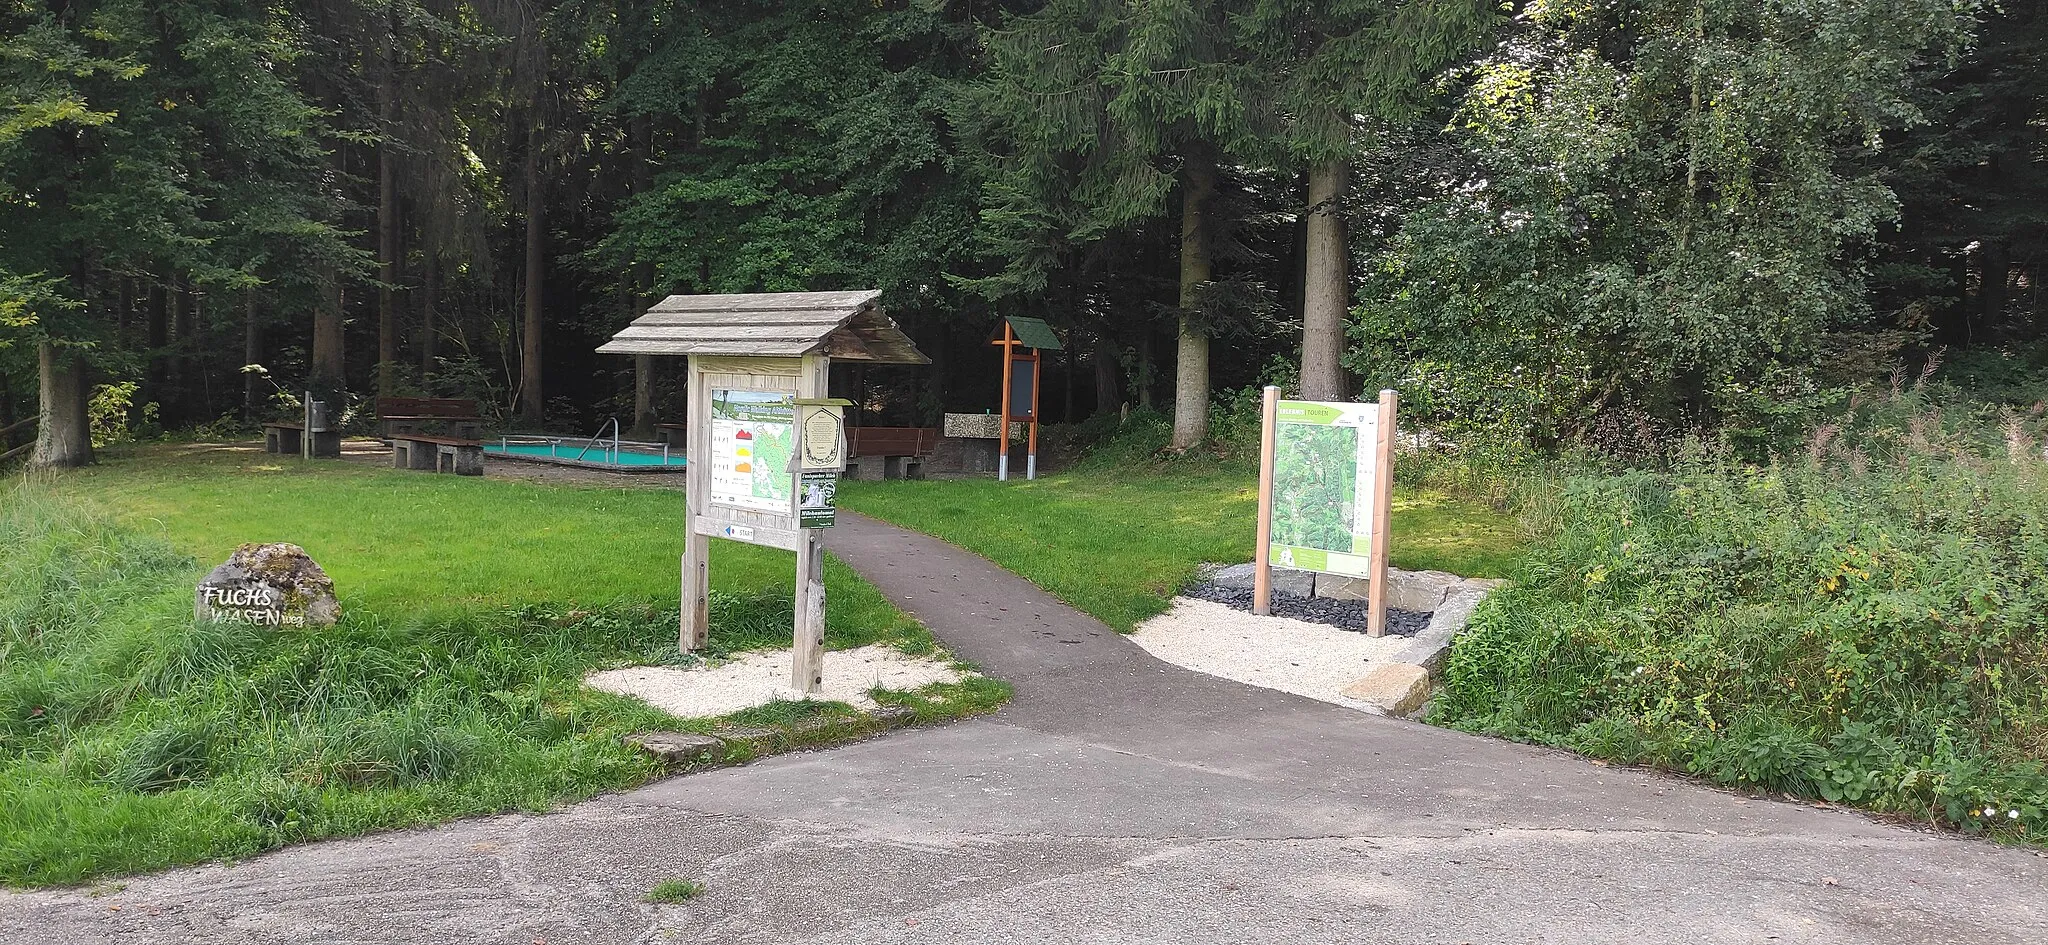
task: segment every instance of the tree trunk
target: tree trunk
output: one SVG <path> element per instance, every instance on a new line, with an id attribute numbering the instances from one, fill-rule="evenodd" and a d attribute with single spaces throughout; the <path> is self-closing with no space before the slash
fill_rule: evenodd
<path id="1" fill-rule="evenodd" d="M 170 320 L 168 291 L 161 277 L 150 278 L 147 288 L 145 333 L 149 351 L 143 395 L 133 404 L 137 413 L 135 419 L 139 420 L 144 403 L 158 403 L 160 416 L 163 403 L 169 399 L 168 392 L 170 373 L 168 349 L 170 341 Z"/>
<path id="2" fill-rule="evenodd" d="M 69 352 L 60 352 L 52 342 L 44 341 L 38 345 L 40 407 L 36 444 L 29 461 L 32 467 L 77 467 L 94 463 L 88 408 L 87 372 L 83 358 Z"/>
<path id="3" fill-rule="evenodd" d="M 323 263 L 318 266 L 319 298 L 314 315 L 314 331 L 308 386 L 325 394 L 346 390 L 344 346 L 344 303 L 342 282 L 338 267 L 330 263 Z"/>
<path id="4" fill-rule="evenodd" d="M 523 171 L 526 211 L 523 326 L 520 396 L 520 412 L 523 420 L 538 426 L 544 418 L 544 398 L 542 370 L 542 355 L 545 205 L 542 196 L 539 129 L 535 126 L 529 132 Z"/>
<path id="5" fill-rule="evenodd" d="M 1981 310 L 1980 323 L 1987 332 L 1994 332 L 2002 326 L 2009 299 L 2010 256 L 2005 245 L 1987 240 L 1980 251 L 1981 262 L 1980 271 L 1981 284 L 1980 293 Z"/>
<path id="6" fill-rule="evenodd" d="M 1153 354 L 1155 332 L 1148 324 L 1141 333 L 1136 352 L 1137 362 L 1131 383 L 1136 389 L 1137 406 L 1141 409 L 1149 410 L 1155 406 L 1155 360 Z"/>
<path id="7" fill-rule="evenodd" d="M 171 309 L 172 347 L 176 354 L 171 360 L 170 390 L 172 395 L 167 402 L 159 403 L 160 417 L 167 429 L 186 425 L 193 417 L 194 383 L 200 374 L 194 362 L 197 347 L 196 332 L 195 301 L 189 280 L 176 276 L 167 287 Z"/>
<path id="8" fill-rule="evenodd" d="M 1303 295 L 1303 332 L 1300 377 L 1301 395 L 1305 400 L 1340 401 L 1348 398 L 1350 385 L 1343 368 L 1342 355 L 1346 347 L 1345 318 L 1348 308 L 1347 250 L 1343 222 L 1336 209 L 1349 172 L 1343 162 L 1328 162 L 1311 168 L 1308 189 L 1308 206 Z"/>
<path id="9" fill-rule="evenodd" d="M 440 273 L 438 256 L 429 248 L 425 255 L 420 304 L 421 322 L 417 341 L 419 352 L 419 375 L 422 386 L 426 388 L 436 368 L 438 334 L 439 330 L 437 311 Z"/>
<path id="10" fill-rule="evenodd" d="M 393 397 L 397 382 L 398 346 L 396 309 L 397 297 L 399 224 L 394 146 L 388 141 L 382 141 L 378 147 L 378 314 L 378 351 L 377 392 L 380 397 Z M 387 135 L 395 119 L 395 91 L 392 87 L 394 78 L 388 74 L 378 91 L 380 113 Z"/>
<path id="11" fill-rule="evenodd" d="M 257 293 L 253 290 L 245 290 L 245 315 L 243 361 L 243 366 L 261 364 L 261 330 L 258 319 Z M 243 375 L 243 420 L 252 424 L 257 418 L 260 391 L 256 374 L 244 370 Z"/>
<path id="12" fill-rule="evenodd" d="M 1183 172 L 1183 205 L 1179 299 L 1178 338 L 1172 449 L 1185 450 L 1200 445 L 1207 437 L 1209 388 L 1209 339 L 1206 328 L 1195 316 L 1200 286 L 1212 280 L 1207 204 L 1215 191 L 1216 173 L 1214 166 L 1206 161 L 1190 160 Z"/>
<path id="13" fill-rule="evenodd" d="M 655 435 L 655 424 L 659 421 L 654 411 L 654 401 L 656 362 L 653 356 L 643 354 L 634 356 L 634 428 L 639 439 L 652 439 Z M 630 180 L 633 195 L 640 198 L 651 191 L 652 147 L 651 121 L 644 115 L 630 121 L 629 132 L 632 138 Z M 634 263 L 627 319 L 637 317 L 644 308 L 652 303 L 654 267 L 645 260 Z"/>
<path id="14" fill-rule="evenodd" d="M 1121 397 L 1119 389 L 1119 365 L 1115 343 L 1105 334 L 1097 336 L 1091 354 L 1095 383 L 1095 413 L 1117 413 L 1121 406 Z"/>
<path id="15" fill-rule="evenodd" d="M 644 440 L 654 437 L 656 419 L 653 406 L 654 394 L 654 359 L 652 355 L 640 354 L 634 356 L 634 410 L 635 420 L 634 429 L 636 437 Z"/>

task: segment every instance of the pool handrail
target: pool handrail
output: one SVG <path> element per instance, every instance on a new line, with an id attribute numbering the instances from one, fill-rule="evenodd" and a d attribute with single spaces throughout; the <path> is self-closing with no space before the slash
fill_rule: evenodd
<path id="1" fill-rule="evenodd" d="M 614 437 L 611 452 L 615 456 L 620 450 L 620 443 L 622 436 L 618 418 L 614 416 L 608 420 L 608 425 L 614 430 Z M 580 462 L 590 447 L 597 445 L 605 427 L 601 426 L 599 431 L 589 441 L 573 460 Z"/>

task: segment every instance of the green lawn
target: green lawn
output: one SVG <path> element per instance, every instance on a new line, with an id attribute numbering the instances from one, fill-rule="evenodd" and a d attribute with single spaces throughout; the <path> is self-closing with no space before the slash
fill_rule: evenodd
<path id="1" fill-rule="evenodd" d="M 63 883 L 251 853 L 291 842 L 506 810 L 535 810 L 645 781 L 657 768 L 620 738 L 646 728 L 710 729 L 710 720 L 683 720 L 580 685 L 582 674 L 607 665 L 677 661 L 675 609 L 682 495 L 669 490 L 560 487 L 386 470 L 354 463 L 280 461 L 257 452 L 165 446 L 113 452 L 101 468 L 0 484 L 0 886 Z M 241 542 L 280 540 L 304 545 L 337 582 L 345 609 L 341 624 L 308 632 L 192 622 L 193 583 Z M 787 553 L 714 542 L 711 651 L 788 644 L 794 561 Z M 828 647 L 887 641 L 922 650 L 931 637 L 835 560 L 828 565 Z M 831 740 L 872 730 L 873 722 L 836 703 L 765 707 L 736 720 L 785 729 L 791 739 Z M 1008 691 L 997 681 L 976 680 L 890 699 L 934 720 L 993 708 Z M 830 718 L 822 730 L 799 724 L 819 714 Z"/>
<path id="2" fill-rule="evenodd" d="M 250 449 L 168 446 L 118 453 L 101 465 L 66 477 L 55 487 L 146 534 L 157 535 L 209 568 L 246 541 L 286 541 L 305 547 L 337 583 L 345 609 L 365 608 L 391 620 L 540 602 L 587 605 L 675 600 L 682 549 L 683 494 L 676 490 L 559 485 L 417 473 L 348 462 L 307 463 Z M 795 574 L 792 555 L 716 539 L 712 566 L 713 589 L 790 592 Z M 868 585 L 836 562 L 828 564 L 828 622 L 844 629 L 877 627 L 920 633 Z"/>
<path id="3" fill-rule="evenodd" d="M 937 536 L 985 556 L 1120 630 L 1160 612 L 1204 562 L 1235 563 L 1252 558 L 1257 475 L 1235 466 L 1207 463 L 1182 466 L 1113 467 L 1102 463 L 1084 463 L 1072 470 L 1030 481 L 978 479 L 846 483 L 839 496 L 846 507 Z M 1516 521 L 1483 503 L 1439 492 L 1404 488 L 1396 490 L 1390 559 L 1397 568 L 1445 570 L 1469 576 L 1505 576 L 1523 541 Z"/>

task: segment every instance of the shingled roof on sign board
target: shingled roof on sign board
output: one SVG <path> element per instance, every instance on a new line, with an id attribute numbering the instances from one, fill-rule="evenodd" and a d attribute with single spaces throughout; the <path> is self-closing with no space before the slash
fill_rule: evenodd
<path id="1" fill-rule="evenodd" d="M 597 350 L 599 354 L 707 355 L 794 357 L 820 352 L 838 360 L 927 365 L 931 362 L 879 307 L 879 289 L 839 292 L 766 293 L 710 295 L 677 295 L 661 300 Z"/>

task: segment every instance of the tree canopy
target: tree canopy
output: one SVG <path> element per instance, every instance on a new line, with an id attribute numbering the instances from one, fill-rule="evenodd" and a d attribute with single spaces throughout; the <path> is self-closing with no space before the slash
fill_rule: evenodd
<path id="1" fill-rule="evenodd" d="M 654 359 L 604 359 L 592 349 L 653 299 L 669 293 L 873 287 L 936 363 L 930 370 L 847 370 L 833 380 L 869 423 L 935 423 L 939 412 L 993 407 L 999 366 L 986 341 L 1004 313 L 1046 317 L 1070 342 L 1049 364 L 1046 414 L 1055 420 L 1171 404 L 1179 449 L 1200 447 L 1213 393 L 1277 379 L 1320 397 L 1348 397 L 1354 380 L 1402 389 L 1414 417 L 1543 441 L 1571 440 L 1612 422 L 1713 427 L 1761 443 L 1912 349 L 1963 348 L 2022 372 L 2048 363 L 2037 329 L 2048 176 L 2044 176 L 2043 5 L 1861 0 L 1385 0 L 878 0 L 874 3 L 656 0 L 330 0 L 300 5 L 92 0 L 53 5 L 4 0 L 0 24 L 0 429 L 43 410 L 48 463 L 87 462 L 92 440 L 261 418 L 281 391 L 327 391 L 367 417 L 375 394 L 478 396 L 506 425 L 589 431 L 611 416 L 643 424 L 680 408 L 680 383 Z"/>

